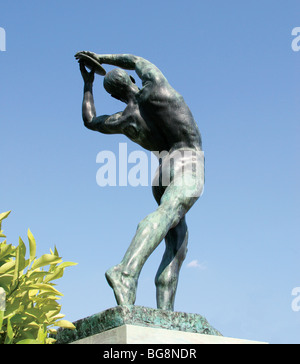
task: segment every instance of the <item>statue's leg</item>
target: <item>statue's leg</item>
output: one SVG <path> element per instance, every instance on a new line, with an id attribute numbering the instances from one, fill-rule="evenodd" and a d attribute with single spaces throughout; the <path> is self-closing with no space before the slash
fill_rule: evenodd
<path id="1" fill-rule="evenodd" d="M 118 305 L 134 305 L 136 297 L 136 290 L 139 276 L 142 268 L 147 259 L 160 243 L 165 238 L 169 231 L 177 226 L 183 218 L 187 212 L 200 196 L 203 189 L 204 181 L 204 161 L 202 153 L 197 159 L 194 156 L 178 154 L 171 156 L 163 161 L 162 168 L 163 172 L 168 171 L 166 165 L 171 166 L 170 159 L 174 159 L 174 165 L 172 171 L 172 181 L 165 189 L 160 200 L 156 195 L 160 207 L 139 223 L 136 233 L 121 263 L 113 267 L 106 272 L 106 277 L 108 282 L 113 289 Z M 178 248 L 178 258 L 174 262 L 174 272 L 179 270 L 184 254 L 184 239 L 181 239 L 182 250 Z M 182 170 L 183 161 L 185 167 L 184 174 Z"/>
<path id="2" fill-rule="evenodd" d="M 136 291 L 138 279 L 142 268 L 146 260 L 165 237 L 170 229 L 177 225 L 185 212 L 183 208 L 176 198 L 161 204 L 156 211 L 150 214 L 143 220 L 139 224 L 135 235 L 121 263 L 113 267 L 106 272 L 106 277 L 108 282 L 113 289 L 118 305 L 130 305 L 134 304 L 136 296 Z"/>
<path id="3" fill-rule="evenodd" d="M 156 289 L 157 307 L 161 309 L 174 311 L 174 303 L 180 269 L 186 255 L 188 239 L 188 229 L 185 221 L 185 217 L 183 217 L 177 226 L 169 231 L 165 238 L 166 248 L 155 279 Z"/>
<path id="4" fill-rule="evenodd" d="M 106 272 L 106 277 L 108 282 L 113 289 L 118 305 L 134 305 L 136 297 L 136 290 L 139 276 L 142 268 L 147 259 L 160 243 L 166 236 L 170 230 L 176 227 L 187 212 L 197 199 L 197 197 L 187 197 L 182 188 L 171 184 L 165 191 L 160 204 L 156 211 L 150 214 L 143 220 L 139 224 L 135 235 L 121 263 L 113 267 Z M 178 259 L 174 260 L 174 270 L 179 270 L 179 263 L 181 259 L 178 254 Z M 183 257 L 183 251 L 179 250 L 180 257 Z"/>

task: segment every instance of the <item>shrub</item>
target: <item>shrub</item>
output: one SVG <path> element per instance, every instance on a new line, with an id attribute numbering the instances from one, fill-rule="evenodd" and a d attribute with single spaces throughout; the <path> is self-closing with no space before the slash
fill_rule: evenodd
<path id="1" fill-rule="evenodd" d="M 51 249 L 49 254 L 45 254 L 38 258 L 36 256 L 36 242 L 30 230 L 28 230 L 29 256 L 26 260 L 26 246 L 20 237 L 19 243 L 16 247 L 4 241 L 0 243 L 0 344 L 50 344 L 56 341 L 53 337 L 56 333 L 55 327 L 60 327 L 74 329 L 74 325 L 68 321 L 61 319 L 65 316 L 60 313 L 62 306 L 56 302 L 63 295 L 55 288 L 55 284 L 52 281 L 62 277 L 66 267 L 76 265 L 76 263 L 70 262 L 63 262 L 55 246 L 54 253 Z M 0 238 L 6 237 L 1 229 L 2 221 L 8 216 L 10 212 L 0 214 Z"/>

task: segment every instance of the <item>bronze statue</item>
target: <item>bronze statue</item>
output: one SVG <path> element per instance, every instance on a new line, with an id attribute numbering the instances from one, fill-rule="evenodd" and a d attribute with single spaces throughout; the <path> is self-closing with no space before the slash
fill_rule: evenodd
<path id="1" fill-rule="evenodd" d="M 166 310 L 174 310 L 174 302 L 180 268 L 187 253 L 188 231 L 185 219 L 185 215 L 202 193 L 204 184 L 204 159 L 200 132 L 191 113 L 182 96 L 172 88 L 160 70 L 152 63 L 141 57 L 128 54 L 100 54 L 84 51 L 76 54 L 84 82 L 84 95 L 82 109 L 83 120 L 86 128 L 106 134 L 121 133 L 147 150 L 159 152 L 159 166 L 152 184 L 153 195 L 158 204 L 158 208 L 139 223 L 134 237 L 121 263 L 109 269 L 106 273 L 106 279 L 113 289 L 118 305 L 131 305 L 135 303 L 138 278 L 145 261 L 164 238 L 166 247 L 162 260 L 155 278 L 157 303 L 158 308 Z M 112 115 L 96 116 L 93 95 L 94 72 L 104 75 L 104 87 L 109 94 L 127 104 L 125 110 Z M 142 81 L 142 89 L 138 88 L 134 80 L 124 69 L 135 71 Z M 106 74 L 101 64 L 120 66 Z M 166 174 L 170 177 L 167 183 L 162 183 Z M 90 73 L 86 70 L 86 66 L 91 69 Z"/>

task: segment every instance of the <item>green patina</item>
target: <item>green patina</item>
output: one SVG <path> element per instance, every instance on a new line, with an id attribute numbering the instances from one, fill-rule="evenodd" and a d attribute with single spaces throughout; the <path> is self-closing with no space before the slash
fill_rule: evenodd
<path id="1" fill-rule="evenodd" d="M 74 330 L 62 329 L 58 330 L 57 337 L 57 344 L 66 344 L 124 325 L 132 325 L 173 330 L 210 335 L 222 336 L 221 333 L 212 327 L 203 316 L 196 314 L 180 312 L 176 312 L 158 309 L 149 308 L 141 306 L 127 305 L 129 306 L 118 306 L 104 311 L 86 318 L 74 322 L 76 329 Z"/>

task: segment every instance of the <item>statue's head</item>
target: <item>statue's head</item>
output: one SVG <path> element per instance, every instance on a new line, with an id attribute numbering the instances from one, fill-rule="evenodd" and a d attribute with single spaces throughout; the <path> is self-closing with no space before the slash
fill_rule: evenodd
<path id="1" fill-rule="evenodd" d="M 111 94 L 111 96 L 117 99 L 127 103 L 131 95 L 139 91 L 138 87 L 135 85 L 135 81 L 133 77 L 127 74 L 127 72 L 122 69 L 116 68 L 106 74 L 104 78 L 104 87 L 107 92 Z"/>

